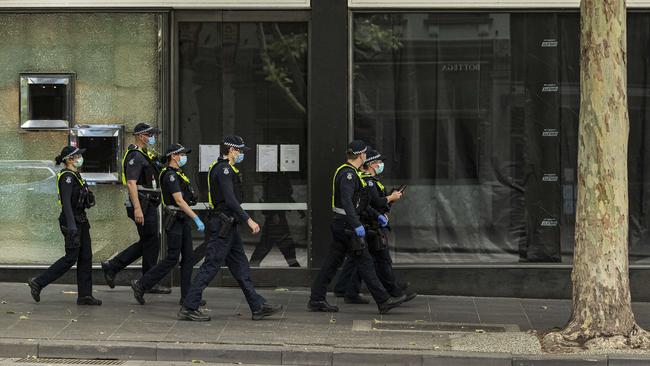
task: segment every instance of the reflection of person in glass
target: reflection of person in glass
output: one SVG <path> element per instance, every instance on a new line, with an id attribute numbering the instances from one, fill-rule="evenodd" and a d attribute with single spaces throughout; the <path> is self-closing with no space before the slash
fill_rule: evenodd
<path id="1" fill-rule="evenodd" d="M 267 210 L 262 212 L 265 217 L 264 225 L 261 231 L 261 236 L 260 241 L 251 256 L 250 262 L 251 266 L 259 266 L 275 244 L 281 252 L 290 267 L 301 267 L 296 258 L 295 243 L 292 238 L 285 210 Z M 265 177 L 264 192 L 265 196 L 264 201 L 268 202 L 272 200 L 276 202 L 295 202 L 292 196 L 293 191 L 289 177 L 286 173 L 269 173 Z M 301 218 L 305 217 L 304 213 L 300 211 Z"/>
<path id="2" fill-rule="evenodd" d="M 57 190 L 60 204 L 62 208 L 59 218 L 60 229 L 65 239 L 65 255 L 53 264 L 44 272 L 40 276 L 33 278 L 28 281 L 32 297 L 36 302 L 40 302 L 40 293 L 42 289 L 62 276 L 76 263 L 77 267 L 78 305 L 101 305 L 102 301 L 92 297 L 92 253 L 89 222 L 86 215 L 85 209 L 93 207 L 95 203 L 95 197 L 78 171 L 83 163 L 83 153 L 86 149 L 80 149 L 73 146 L 66 146 L 55 160 L 58 165 L 65 163 L 65 167 L 57 174 Z"/>
<path id="3" fill-rule="evenodd" d="M 404 284 L 399 284 L 394 275 L 387 237 L 388 225 L 382 225 L 376 220 L 377 214 L 387 218 L 392 204 L 401 198 L 402 192 L 394 189 L 389 195 L 378 176 L 384 171 L 384 157 L 377 150 L 369 150 L 368 155 L 362 167 L 362 176 L 367 185 L 366 188 L 368 192 L 370 209 L 361 217 L 361 222 L 369 228 L 367 238 L 369 250 L 374 260 L 377 276 L 390 295 L 394 297 L 406 296 L 406 301 L 410 301 L 418 295 L 414 292 L 407 292 Z M 366 304 L 370 301 L 359 294 L 361 280 L 352 260 L 348 258 L 344 265 L 335 288 L 335 293 L 344 297 L 345 304 Z"/>

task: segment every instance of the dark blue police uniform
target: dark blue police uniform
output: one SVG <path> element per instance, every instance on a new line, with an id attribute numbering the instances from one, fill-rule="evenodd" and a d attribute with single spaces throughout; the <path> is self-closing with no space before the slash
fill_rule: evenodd
<path id="1" fill-rule="evenodd" d="M 329 254 L 312 286 L 310 300 L 307 308 L 312 311 L 338 311 L 337 307 L 327 304 L 326 299 L 327 287 L 348 254 L 356 267 L 360 276 L 365 282 L 381 313 L 384 313 L 403 302 L 404 298 L 397 298 L 391 297 L 378 278 L 374 266 L 374 261 L 366 246 L 360 249 L 353 245 L 355 229 L 363 226 L 359 216 L 367 209 L 368 197 L 363 195 L 363 188 L 367 185 L 360 176 L 358 169 L 348 164 L 344 164 L 337 169 L 333 179 L 332 206 L 334 217 L 331 228 L 334 239 Z M 365 152 L 367 148 L 363 141 L 357 140 L 352 142 L 348 147 L 349 151 L 360 154 Z"/>

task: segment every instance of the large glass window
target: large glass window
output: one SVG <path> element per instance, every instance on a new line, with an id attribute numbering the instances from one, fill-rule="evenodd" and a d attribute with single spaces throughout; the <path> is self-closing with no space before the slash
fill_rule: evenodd
<path id="1" fill-rule="evenodd" d="M 355 137 L 364 139 L 388 157 L 384 179 L 389 187 L 404 183 L 409 185 L 403 200 L 394 205 L 392 222 L 395 260 L 400 263 L 469 262 L 570 262 L 573 245 L 579 104 L 579 17 L 577 13 L 403 13 L 356 13 L 353 18 L 353 123 Z M 638 13 L 628 16 L 629 80 L 631 133 L 630 144 L 631 260 L 644 260 L 650 252 L 647 242 L 649 223 L 646 217 L 645 140 L 650 86 L 647 76 L 650 63 L 646 52 L 650 38 L 650 15 Z"/>
<path id="2" fill-rule="evenodd" d="M 198 188 L 203 202 L 207 202 L 207 169 L 200 164 L 201 156 L 210 149 L 204 146 L 219 144 L 224 134 L 237 134 L 243 137 L 247 145 L 252 147 L 241 166 L 245 190 L 245 206 L 262 228 L 261 235 L 253 236 L 242 230 L 245 248 L 253 266 L 307 265 L 307 111 L 307 22 L 181 22 L 178 27 L 179 47 L 179 139 L 184 145 L 194 147 L 197 153 L 191 155 L 186 169 Z"/>

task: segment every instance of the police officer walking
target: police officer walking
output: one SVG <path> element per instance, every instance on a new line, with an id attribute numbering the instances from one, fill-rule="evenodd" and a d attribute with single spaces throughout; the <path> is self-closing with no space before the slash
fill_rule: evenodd
<path id="1" fill-rule="evenodd" d="M 39 276 L 29 280 L 28 284 L 31 290 L 31 295 L 36 302 L 40 302 L 40 293 L 42 289 L 62 276 L 76 263 L 77 267 L 78 305 L 101 305 L 102 301 L 92 297 L 92 253 L 90 231 L 90 227 L 85 210 L 94 206 L 95 200 L 93 193 L 89 190 L 88 186 L 77 170 L 83 165 L 83 154 L 85 150 L 72 146 L 66 146 L 55 159 L 57 166 L 65 162 L 65 166 L 57 176 L 57 192 L 62 209 L 59 218 L 60 229 L 65 239 L 65 255 L 53 264 Z"/>
<path id="2" fill-rule="evenodd" d="M 406 292 L 406 288 L 396 280 L 393 270 L 388 243 L 387 235 L 388 227 L 382 227 L 374 218 L 378 215 L 383 215 L 387 218 L 393 203 L 402 198 L 402 191 L 394 190 L 389 194 L 378 176 L 384 171 L 384 158 L 378 151 L 370 149 L 362 167 L 362 177 L 366 183 L 369 196 L 369 202 L 371 209 L 361 216 L 363 224 L 370 228 L 367 233 L 367 240 L 370 253 L 374 259 L 376 273 L 382 284 L 391 296 L 395 297 L 406 296 L 406 301 L 410 301 L 418 295 L 414 292 Z M 352 304 L 362 304 L 370 302 L 366 298 L 359 295 L 361 280 L 352 259 L 348 258 L 344 265 L 336 285 L 339 291 L 343 290 L 345 303 Z"/>
<path id="3" fill-rule="evenodd" d="M 157 188 L 159 175 L 162 166 L 157 155 L 153 149 L 156 143 L 156 137 L 161 131 L 145 123 L 139 123 L 134 127 L 135 144 L 129 145 L 122 160 L 122 183 L 128 187 L 128 198 L 126 202 L 126 209 L 128 217 L 135 222 L 139 237 L 139 241 L 133 244 L 118 254 L 113 259 L 101 263 L 106 282 L 110 288 L 115 288 L 115 277 L 119 272 L 142 256 L 142 274 L 146 273 L 157 264 L 160 247 L 158 207 L 160 203 L 160 193 Z M 161 294 L 171 294 L 171 289 L 156 284 L 146 292 Z"/>
<path id="4" fill-rule="evenodd" d="M 190 285 L 193 265 L 193 254 L 192 235 L 190 219 L 196 224 L 198 231 L 203 232 L 205 228 L 204 224 L 189 206 L 196 204 L 196 197 L 190 181 L 181 168 L 187 163 L 187 154 L 192 151 L 179 144 L 173 144 L 166 150 L 167 167 L 163 168 L 160 175 L 162 204 L 165 208 L 165 215 L 164 228 L 167 234 L 168 244 L 167 255 L 163 260 L 148 271 L 138 280 L 134 280 L 130 283 L 136 299 L 142 306 L 145 302 L 144 293 L 165 277 L 176 266 L 181 256 L 181 298 L 180 303 L 182 304 Z"/>
<path id="5" fill-rule="evenodd" d="M 333 176 L 332 208 L 334 212 L 334 218 L 331 227 L 334 240 L 329 254 L 312 286 L 310 299 L 307 306 L 310 311 L 337 312 L 339 307 L 329 304 L 326 299 L 327 288 L 348 253 L 354 262 L 359 274 L 366 284 L 378 306 L 379 312 L 383 314 L 407 300 L 405 296 L 391 297 L 378 278 L 374 266 L 374 262 L 367 248 L 366 231 L 360 220 L 360 214 L 367 209 L 368 197 L 365 191 L 366 183 L 362 178 L 359 170 L 366 158 L 367 146 L 362 140 L 355 140 L 348 145 L 347 154 L 347 162 L 338 168 Z M 381 226 L 386 226 L 389 220 L 383 215 L 377 215 L 376 220 L 380 222 Z"/>
<path id="6" fill-rule="evenodd" d="M 210 166 L 208 174 L 208 183 L 209 201 L 211 208 L 208 227 L 209 235 L 204 263 L 200 267 L 182 306 L 178 313 L 178 318 L 183 320 L 198 321 L 209 321 L 210 317 L 198 310 L 202 296 L 203 291 L 214 278 L 222 266 L 226 264 L 242 290 L 251 310 L 253 320 L 258 320 L 276 313 L 282 310 L 282 306 L 268 304 L 264 298 L 256 292 L 250 276 L 250 266 L 244 250 L 238 227 L 242 223 L 246 223 L 254 235 L 260 232 L 260 226 L 242 209 L 243 193 L 240 171 L 234 166 L 244 160 L 244 151 L 249 150 L 240 136 L 229 135 L 225 137 L 220 148 L 221 157 Z"/>

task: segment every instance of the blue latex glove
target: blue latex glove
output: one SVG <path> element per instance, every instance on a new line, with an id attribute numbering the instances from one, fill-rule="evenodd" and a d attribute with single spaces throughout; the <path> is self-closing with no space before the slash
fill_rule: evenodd
<path id="1" fill-rule="evenodd" d="M 387 227 L 389 222 L 388 218 L 384 215 L 379 215 L 377 218 L 378 222 L 379 222 L 381 227 L 383 228 Z"/>
<path id="2" fill-rule="evenodd" d="M 200 232 L 204 232 L 205 228 L 205 226 L 203 222 L 202 222 L 198 216 L 195 216 L 193 219 L 197 227 L 197 230 Z"/>
<path id="3" fill-rule="evenodd" d="M 358 237 L 365 237 L 366 235 L 365 228 L 362 226 L 358 226 L 360 227 L 355 228 L 355 232 Z"/>

